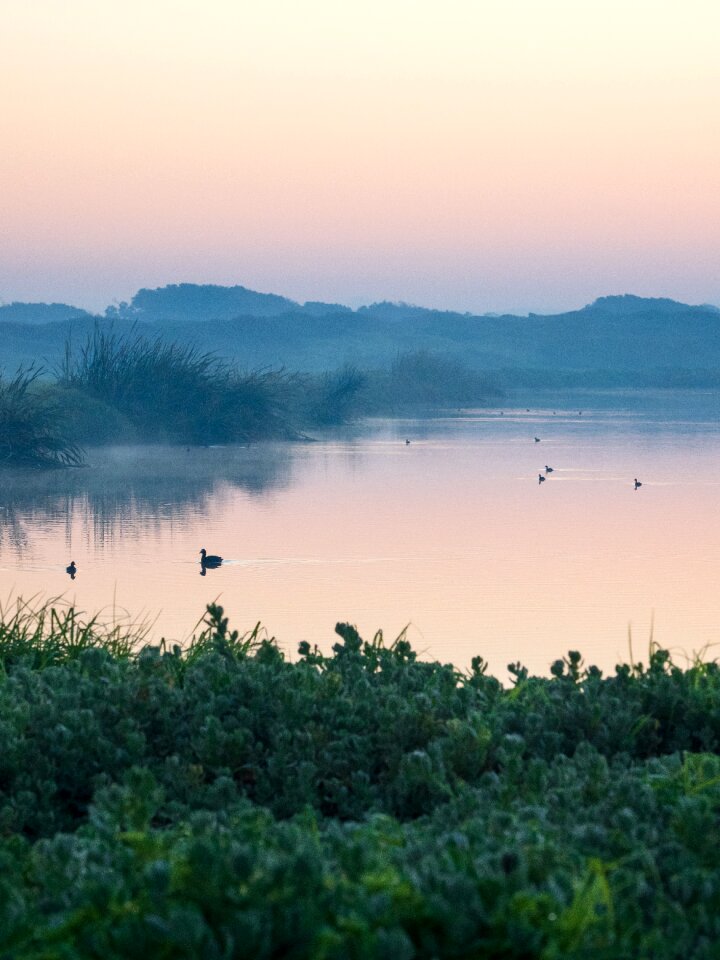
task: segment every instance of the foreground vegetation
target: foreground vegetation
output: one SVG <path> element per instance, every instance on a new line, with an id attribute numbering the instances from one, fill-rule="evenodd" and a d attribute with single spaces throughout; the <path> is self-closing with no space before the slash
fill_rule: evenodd
<path id="1" fill-rule="evenodd" d="M 509 689 L 487 674 L 479 657 L 466 674 L 440 663 L 420 662 L 403 637 L 386 646 L 380 634 L 365 644 L 349 625 L 338 625 L 339 640 L 328 657 L 302 644 L 294 663 L 257 629 L 244 636 L 231 630 L 221 608 L 210 606 L 204 629 L 188 648 L 136 646 L 131 634 L 83 621 L 74 611 L 20 608 L 0 624 L 0 958 L 329 958 L 498 957 L 537 958 L 715 957 L 720 923 L 720 670 L 714 662 L 679 669 L 664 651 L 654 650 L 648 666 L 621 666 L 607 678 L 574 653 L 552 665 L 550 678 L 535 678 L 515 664 Z"/>

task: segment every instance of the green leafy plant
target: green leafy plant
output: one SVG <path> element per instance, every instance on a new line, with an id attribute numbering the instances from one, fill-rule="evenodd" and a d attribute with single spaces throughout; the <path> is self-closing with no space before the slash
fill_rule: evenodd
<path id="1" fill-rule="evenodd" d="M 653 649 L 647 667 L 622 665 L 606 677 L 571 651 L 543 678 L 513 664 L 514 683 L 505 689 L 476 659 L 470 672 L 417 658 L 404 634 L 388 643 L 380 632 L 366 642 L 351 624 L 337 624 L 337 640 L 329 654 L 303 643 L 296 661 L 290 661 L 258 625 L 245 634 L 232 628 L 222 606 L 210 605 L 191 644 L 148 646 L 141 635 L 51 604 L 4 611 L 0 634 L 0 960 L 153 956 L 172 958 L 317 957 L 416 958 L 490 956 L 545 960 L 630 957 L 713 957 L 720 892 L 720 844 L 716 828 L 720 802 L 720 671 L 714 660 L 679 668 L 665 650 Z"/>

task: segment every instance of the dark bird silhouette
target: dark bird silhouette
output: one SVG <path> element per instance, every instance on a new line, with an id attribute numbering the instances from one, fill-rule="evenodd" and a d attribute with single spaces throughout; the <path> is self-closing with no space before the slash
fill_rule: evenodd
<path id="1" fill-rule="evenodd" d="M 636 478 L 634 478 L 634 489 L 636 490 L 640 487 L 642 486 L 642 482 L 641 482 Z"/>
<path id="2" fill-rule="evenodd" d="M 406 445 L 410 445 L 411 442 L 410 439 L 406 439 L 405 442 Z"/>
<path id="3" fill-rule="evenodd" d="M 541 439 L 536 436 L 534 438 L 534 442 L 541 442 Z"/>
<path id="4" fill-rule="evenodd" d="M 554 472 L 554 468 L 550 467 L 552 466 L 545 465 L 545 472 L 548 473 Z"/>
<path id="5" fill-rule="evenodd" d="M 71 559 L 70 566 L 66 567 L 66 571 L 70 576 L 71 579 L 74 580 L 76 575 L 77 569 L 75 562 Z"/>
<path id="6" fill-rule="evenodd" d="M 202 567 L 211 569 L 219 567 L 223 561 L 223 557 L 216 555 L 208 555 L 204 547 L 200 550 L 201 560 L 200 562 Z"/>
<path id="7" fill-rule="evenodd" d="M 541 474 L 538 474 L 538 483 L 541 484 L 546 481 L 547 478 Z"/>

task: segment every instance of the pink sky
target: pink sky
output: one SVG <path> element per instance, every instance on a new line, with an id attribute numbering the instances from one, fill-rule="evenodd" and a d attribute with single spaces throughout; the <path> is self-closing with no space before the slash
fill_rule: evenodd
<path id="1" fill-rule="evenodd" d="M 720 5 L 715 1 L 577 0 L 369 0 L 339 4 L 330 0 L 162 0 L 99 4 L 93 0 L 4 0 L 0 14 L 0 120 L 4 134 L 0 160 L 0 300 L 64 300 L 97 309 L 140 288 L 181 281 L 241 284 L 294 297 L 358 303 L 387 298 L 472 311 L 549 311 L 579 306 L 603 294 L 628 292 L 720 304 L 720 67 Z"/>

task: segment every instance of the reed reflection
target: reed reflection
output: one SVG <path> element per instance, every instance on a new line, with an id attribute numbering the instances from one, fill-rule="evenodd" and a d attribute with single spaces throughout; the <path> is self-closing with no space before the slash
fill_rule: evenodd
<path id="1" fill-rule="evenodd" d="M 116 447 L 91 451 L 86 468 L 45 471 L 29 470 L 10 470 L 3 473 L 4 508 L 0 511 L 0 547 L 8 545 L 18 557 L 28 548 L 30 531 L 49 523 L 64 524 L 66 545 L 70 548 L 74 525 L 80 523 L 84 540 L 99 546 L 110 545 L 118 538 L 153 538 L 168 524 L 190 516 L 201 517 L 223 508 L 222 503 L 239 489 L 257 498 L 284 488 L 291 483 L 293 450 L 291 445 L 259 444 L 254 447 L 180 448 L 165 446 Z M 65 571 L 74 579 L 69 566 Z"/>

